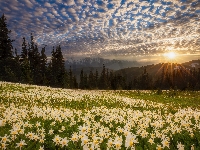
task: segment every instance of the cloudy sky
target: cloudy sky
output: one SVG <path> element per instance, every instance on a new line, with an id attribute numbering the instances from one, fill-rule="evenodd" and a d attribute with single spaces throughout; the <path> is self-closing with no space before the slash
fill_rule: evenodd
<path id="1" fill-rule="evenodd" d="M 164 54 L 168 51 L 174 51 L 177 55 L 177 59 L 181 61 L 200 58 L 200 0 L 47 0 L 0 0 L 0 16 L 4 13 L 7 19 L 8 26 L 12 31 L 11 37 L 15 40 L 14 45 L 20 50 L 19 45 L 21 45 L 22 37 L 29 39 L 31 31 L 35 37 L 35 41 L 39 46 L 48 45 L 48 54 L 52 49 L 52 47 L 60 44 L 65 57 L 73 57 L 77 58 L 84 57 L 99 57 L 115 59 L 119 59 L 143 61 L 151 61 L 158 62 L 163 60 Z"/>

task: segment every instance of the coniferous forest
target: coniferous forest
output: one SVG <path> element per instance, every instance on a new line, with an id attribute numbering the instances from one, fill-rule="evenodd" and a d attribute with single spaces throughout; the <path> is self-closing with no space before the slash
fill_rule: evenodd
<path id="1" fill-rule="evenodd" d="M 8 35 L 12 32 L 8 28 L 6 18 L 3 14 L 0 19 L 0 80 L 3 81 L 24 83 L 31 84 L 41 85 L 54 87 L 76 89 L 109 89 L 116 90 L 121 89 L 125 90 L 140 89 L 144 90 L 157 89 L 169 89 L 192 90 L 200 90 L 200 68 L 198 69 L 189 70 L 186 68 L 181 68 L 171 71 L 166 68 L 168 67 L 163 67 L 161 71 L 162 71 L 160 76 L 153 76 L 148 73 L 145 67 L 143 72 L 140 76 L 132 78 L 129 76 L 111 71 L 107 70 L 105 65 L 102 66 L 102 72 L 95 71 L 95 72 L 92 71 L 88 74 L 81 70 L 80 74 L 79 79 L 73 73 L 72 69 L 67 70 L 65 66 L 65 61 L 62 52 L 61 45 L 56 46 L 52 48 L 51 56 L 51 60 L 49 62 L 45 53 L 45 45 L 43 48 L 39 49 L 37 45 L 34 41 L 34 37 L 32 33 L 30 36 L 30 40 L 29 41 L 22 36 L 22 43 L 21 47 L 20 54 L 18 54 L 18 50 L 11 45 L 13 41 Z"/>

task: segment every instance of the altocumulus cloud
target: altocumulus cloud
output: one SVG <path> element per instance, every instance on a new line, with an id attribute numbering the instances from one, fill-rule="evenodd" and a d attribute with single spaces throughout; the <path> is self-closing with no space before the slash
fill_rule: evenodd
<path id="1" fill-rule="evenodd" d="M 61 44 L 64 53 L 69 55 L 92 56 L 97 55 L 102 56 L 109 56 L 116 55 L 121 56 L 158 55 L 168 50 L 172 49 L 182 53 L 186 52 L 194 55 L 200 55 L 200 0 L 151 0 L 147 1 L 137 0 L 76 0 L 60 0 L 50 1 L 28 0 L 12 0 L 12 4 L 9 0 L 4 1 L 0 1 L 0 14 L 5 13 L 9 27 L 12 31 L 12 38 L 16 40 L 15 45 L 20 47 L 23 36 L 28 38 L 32 32 L 38 45 L 47 45 L 50 47 Z"/>

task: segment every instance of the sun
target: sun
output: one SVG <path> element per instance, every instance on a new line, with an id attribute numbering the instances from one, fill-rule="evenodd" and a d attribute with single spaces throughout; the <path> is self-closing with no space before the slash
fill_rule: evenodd
<path id="1" fill-rule="evenodd" d="M 176 53 L 174 52 L 166 52 L 168 53 L 164 53 L 164 55 L 166 58 L 171 60 L 176 58 Z"/>

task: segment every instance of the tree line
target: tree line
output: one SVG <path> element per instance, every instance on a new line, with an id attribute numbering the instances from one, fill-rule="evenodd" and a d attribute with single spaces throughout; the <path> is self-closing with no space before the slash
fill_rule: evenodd
<path id="1" fill-rule="evenodd" d="M 77 81 L 77 77 L 73 74 L 71 66 L 68 71 L 65 67 L 65 62 L 60 45 L 53 47 L 51 54 L 51 59 L 49 62 L 45 53 L 46 47 L 42 47 L 40 51 L 31 33 L 30 37 L 30 41 L 27 41 L 24 36 L 22 39 L 21 52 L 22 53 L 18 54 L 16 48 L 13 53 L 13 48 L 12 44 L 13 40 L 10 39 L 9 34 L 12 32 L 7 27 L 6 19 L 4 15 L 0 19 L 0 80 L 2 81 L 17 82 L 31 84 L 42 85 L 54 87 L 77 89 L 77 88 L 84 89 L 110 89 L 114 90 L 121 89 L 127 90 L 138 89 L 167 89 L 171 88 L 176 89 L 183 89 L 200 90 L 200 70 L 187 70 L 186 68 L 182 68 L 175 70 L 171 72 L 165 67 L 163 67 L 161 75 L 155 78 L 149 75 L 145 67 L 143 72 L 140 76 L 136 77 L 132 77 L 125 75 L 127 74 L 116 73 L 107 69 L 104 64 L 102 67 L 102 71 L 100 72 L 97 71 L 93 72 L 92 71 L 88 74 L 82 69 L 80 73 L 79 80 L 79 84 Z"/>

